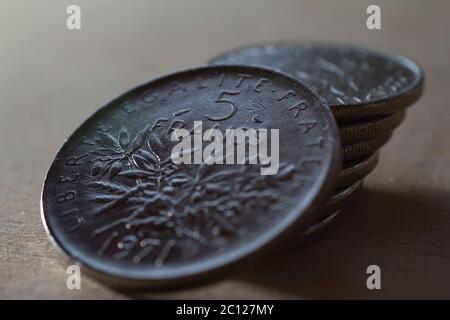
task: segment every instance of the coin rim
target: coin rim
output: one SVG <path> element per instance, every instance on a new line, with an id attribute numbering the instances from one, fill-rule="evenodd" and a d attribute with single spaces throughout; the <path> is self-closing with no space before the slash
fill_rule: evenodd
<path id="1" fill-rule="evenodd" d="M 377 119 L 349 125 L 339 126 L 340 137 L 343 145 L 344 146 L 370 141 L 379 138 L 386 136 L 390 132 L 392 132 L 402 124 L 406 118 L 406 112 L 407 111 L 403 110 L 390 115 L 384 116 Z"/>
<path id="2" fill-rule="evenodd" d="M 394 132 L 392 130 L 391 132 L 387 132 L 387 134 L 376 138 L 364 141 L 351 144 L 343 145 L 342 146 L 343 162 L 351 162 L 359 160 L 364 159 L 370 155 L 379 151 L 382 147 L 388 143 L 393 136 Z"/>
<path id="3" fill-rule="evenodd" d="M 352 185 L 358 181 L 364 179 L 373 172 L 379 162 L 380 155 L 380 151 L 378 150 L 367 157 L 360 160 L 352 161 L 344 161 L 341 172 L 338 178 L 336 188 L 341 189 Z M 350 166 L 346 167 L 346 163 L 354 163 L 352 162 L 357 162 Z"/>

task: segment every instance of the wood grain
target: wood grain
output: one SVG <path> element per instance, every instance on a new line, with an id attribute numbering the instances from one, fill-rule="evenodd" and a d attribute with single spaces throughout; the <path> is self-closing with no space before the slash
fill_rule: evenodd
<path id="1" fill-rule="evenodd" d="M 0 112 L 0 298 L 172 298 L 450 298 L 450 149 L 449 127 L 450 75 L 449 61 L 450 43 L 448 39 L 450 1 L 377 1 L 382 10 L 382 31 L 370 31 L 365 28 L 367 1 L 298 0 L 274 1 L 166 1 L 76 1 L 82 7 L 82 31 L 65 30 L 65 9 L 72 1 L 32 1 L 8 0 L 0 3 L 0 95 L 1 99 Z M 224 50 L 250 43 L 285 39 L 330 40 L 392 49 L 413 57 L 425 68 L 427 78 L 425 95 L 408 113 L 406 120 L 382 152 L 379 165 L 355 200 L 347 209 L 339 227 L 326 239 L 294 254 L 247 266 L 240 272 L 220 282 L 184 291 L 141 293 L 115 292 L 83 276 L 81 290 L 66 290 L 65 266 L 47 239 L 40 220 L 39 206 L 40 190 L 45 172 L 55 152 L 72 130 L 95 110 L 120 93 L 159 74 L 202 63 Z M 380 265 L 382 272 L 382 291 L 366 290 L 366 267 L 371 264 Z"/>

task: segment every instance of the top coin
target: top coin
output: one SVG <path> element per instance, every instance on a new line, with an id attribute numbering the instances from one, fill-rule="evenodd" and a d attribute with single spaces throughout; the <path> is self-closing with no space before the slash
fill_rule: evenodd
<path id="1" fill-rule="evenodd" d="M 245 64 L 258 65 L 282 71 L 308 84 L 326 100 L 337 120 L 355 120 L 374 116 L 391 114 L 410 105 L 420 97 L 423 89 L 423 73 L 420 67 L 413 61 L 401 55 L 388 51 L 370 49 L 352 46 L 331 44 L 286 42 L 284 43 L 262 44 L 235 49 L 210 60 L 213 64 Z"/>
<path id="2" fill-rule="evenodd" d="M 151 286 L 174 286 L 205 279 L 282 242 L 283 237 L 307 226 L 329 192 L 339 171 L 340 159 L 339 135 L 333 116 L 324 102 L 312 89 L 279 72 L 256 67 L 231 65 L 201 67 L 171 74 L 151 81 L 120 96 L 96 112 L 69 137 L 58 152 L 46 176 L 42 196 L 42 214 L 49 236 L 65 255 L 83 266 L 95 276 L 110 280 L 112 285 Z"/>

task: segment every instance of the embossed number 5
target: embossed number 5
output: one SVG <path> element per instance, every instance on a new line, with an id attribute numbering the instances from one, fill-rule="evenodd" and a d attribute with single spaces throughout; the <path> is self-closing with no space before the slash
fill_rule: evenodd
<path id="1" fill-rule="evenodd" d="M 217 103 L 227 103 L 231 107 L 231 111 L 227 114 L 223 116 L 215 117 L 208 114 L 206 115 L 207 119 L 211 120 L 212 121 L 222 121 L 227 119 L 231 117 L 236 113 L 237 109 L 235 103 L 231 100 L 224 97 L 226 95 L 232 95 L 232 96 L 240 94 L 240 91 L 236 91 L 222 90 L 215 101 Z"/>

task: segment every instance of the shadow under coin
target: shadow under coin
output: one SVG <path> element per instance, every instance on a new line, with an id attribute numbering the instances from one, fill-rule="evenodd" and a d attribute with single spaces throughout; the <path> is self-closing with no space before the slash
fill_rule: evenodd
<path id="1" fill-rule="evenodd" d="M 294 298 L 322 298 L 326 299 L 345 298 L 450 298 L 450 231 L 450 195 L 437 192 L 418 192 L 414 194 L 395 193 L 378 190 L 362 189 L 342 211 L 343 215 L 340 223 L 334 231 L 321 241 L 289 255 L 267 258 L 254 265 L 249 265 L 236 276 L 240 281 L 246 281 L 280 291 Z M 381 269 L 381 290 L 368 290 L 366 283 L 369 276 L 366 271 L 369 265 L 378 265 Z"/>

